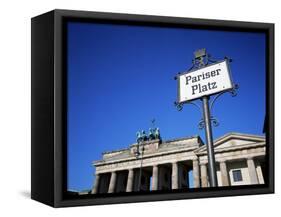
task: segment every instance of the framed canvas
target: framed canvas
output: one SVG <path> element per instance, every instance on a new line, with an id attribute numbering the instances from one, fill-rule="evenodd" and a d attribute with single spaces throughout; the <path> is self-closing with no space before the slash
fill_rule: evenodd
<path id="1" fill-rule="evenodd" d="M 32 18 L 32 160 L 31 198 L 54 207 L 154 201 L 274 193 L 274 24 L 249 22 L 197 19 L 64 10 L 55 10 L 45 14 Z"/>

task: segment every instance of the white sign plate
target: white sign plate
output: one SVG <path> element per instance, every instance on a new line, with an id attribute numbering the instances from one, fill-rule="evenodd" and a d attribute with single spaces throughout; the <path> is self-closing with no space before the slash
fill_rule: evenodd
<path id="1" fill-rule="evenodd" d="M 233 88 L 233 85 L 230 74 L 227 61 L 225 59 L 224 61 L 207 66 L 194 71 L 178 75 L 178 102 L 181 103 L 197 99 L 201 97 L 211 95 L 220 92 L 228 90 Z"/>

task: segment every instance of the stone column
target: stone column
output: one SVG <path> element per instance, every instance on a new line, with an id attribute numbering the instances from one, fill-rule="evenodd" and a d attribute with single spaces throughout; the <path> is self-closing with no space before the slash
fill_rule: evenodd
<path id="1" fill-rule="evenodd" d="M 152 182 L 152 190 L 158 190 L 158 165 L 154 165 L 153 167 Z"/>
<path id="2" fill-rule="evenodd" d="M 117 175 L 115 171 L 114 170 L 111 174 L 110 182 L 109 186 L 108 193 L 114 193 L 116 182 Z"/>
<path id="3" fill-rule="evenodd" d="M 127 192 L 132 192 L 133 188 L 134 176 L 134 171 L 133 169 L 129 169 L 127 182 L 126 191 Z"/>
<path id="4" fill-rule="evenodd" d="M 251 182 L 251 184 L 258 184 L 258 178 L 256 170 L 255 165 L 253 158 L 248 158 L 247 161 L 248 169 Z"/>
<path id="5" fill-rule="evenodd" d="M 260 165 L 258 165 L 256 171 L 257 169 L 258 180 L 259 178 L 259 184 L 264 184 L 264 180 L 262 170 Z"/>
<path id="6" fill-rule="evenodd" d="M 226 163 L 225 161 L 221 161 L 219 165 L 220 165 L 221 179 L 222 186 L 229 186 L 229 178 L 227 168 Z"/>
<path id="7" fill-rule="evenodd" d="M 201 164 L 200 169 L 201 167 L 201 187 L 208 187 L 207 172 L 207 165 L 205 164 Z"/>
<path id="8" fill-rule="evenodd" d="M 197 159 L 195 160 L 193 160 L 193 180 L 194 188 L 199 188 L 200 186 L 200 177 L 199 172 L 200 174 L 199 167 L 199 163 Z"/>
<path id="9" fill-rule="evenodd" d="M 96 174 L 96 177 L 94 186 L 92 190 L 92 194 L 97 194 L 98 192 L 100 177 L 100 175 L 98 174 Z"/>
<path id="10" fill-rule="evenodd" d="M 173 163 L 172 164 L 172 189 L 178 189 L 178 183 L 179 185 L 178 178 L 178 164 L 179 163 L 175 162 Z"/>

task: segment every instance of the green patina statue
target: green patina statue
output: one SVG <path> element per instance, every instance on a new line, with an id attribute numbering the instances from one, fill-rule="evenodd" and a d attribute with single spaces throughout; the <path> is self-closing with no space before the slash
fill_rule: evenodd
<path id="1" fill-rule="evenodd" d="M 137 143 L 144 142 L 144 141 L 157 139 L 161 140 L 160 132 L 159 128 L 155 128 L 154 125 L 155 119 L 152 120 L 153 127 L 149 129 L 148 135 L 147 136 L 144 130 L 139 131 L 136 133 L 137 139 L 136 138 Z"/>
<path id="2" fill-rule="evenodd" d="M 146 134 L 144 130 L 140 131 L 139 131 L 136 133 L 137 137 L 137 143 L 144 142 L 142 141 L 147 141 L 147 139 L 148 139 Z"/>
<path id="3" fill-rule="evenodd" d="M 156 127 L 155 132 L 154 134 L 156 139 L 161 139 L 160 134 L 160 130 L 161 129 L 157 128 Z"/>

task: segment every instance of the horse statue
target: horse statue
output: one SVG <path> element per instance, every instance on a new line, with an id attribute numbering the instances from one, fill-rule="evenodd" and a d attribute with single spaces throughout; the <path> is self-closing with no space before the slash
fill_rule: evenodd
<path id="1" fill-rule="evenodd" d="M 149 128 L 149 137 L 148 135 L 149 139 L 150 140 L 156 139 L 155 138 L 155 129 Z"/>
<path id="2" fill-rule="evenodd" d="M 136 134 L 137 137 L 136 142 L 139 143 L 141 141 L 142 137 L 142 135 L 140 131 L 139 130 Z"/>
<path id="3" fill-rule="evenodd" d="M 155 138 L 157 139 L 161 139 L 160 134 L 160 129 L 158 128 L 156 128 L 154 134 Z"/>
<path id="4" fill-rule="evenodd" d="M 147 141 L 147 136 L 144 130 L 140 131 L 139 131 L 136 133 L 137 139 L 136 138 L 137 143 L 144 142 L 142 141 Z"/>

